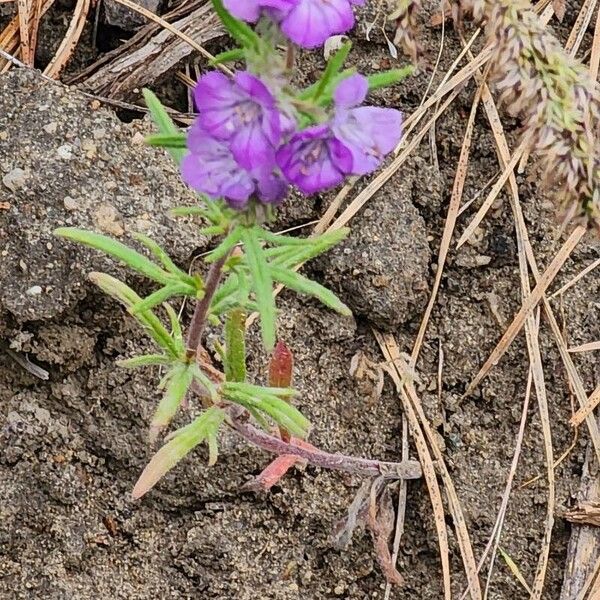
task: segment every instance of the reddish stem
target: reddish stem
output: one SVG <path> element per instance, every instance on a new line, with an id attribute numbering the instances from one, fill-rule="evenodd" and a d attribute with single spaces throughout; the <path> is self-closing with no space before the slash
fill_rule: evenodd
<path id="1" fill-rule="evenodd" d="M 203 332 L 211 302 L 219 284 L 222 274 L 223 267 L 228 258 L 230 253 L 227 254 L 215 262 L 210 269 L 205 284 L 204 297 L 196 304 L 190 325 L 186 344 L 188 359 L 195 356 L 200 345 Z"/>
<path id="2" fill-rule="evenodd" d="M 388 480 L 403 479 L 419 479 L 422 475 L 422 470 L 419 462 L 410 460 L 397 463 L 360 458 L 339 454 L 328 453 L 317 448 L 313 450 L 291 444 L 277 437 L 272 436 L 243 421 L 238 411 L 230 410 L 231 425 L 241 436 L 254 445 L 262 449 L 277 455 L 294 455 L 305 460 L 310 464 L 332 470 L 338 470 L 364 476 L 375 477 L 381 476 Z"/>

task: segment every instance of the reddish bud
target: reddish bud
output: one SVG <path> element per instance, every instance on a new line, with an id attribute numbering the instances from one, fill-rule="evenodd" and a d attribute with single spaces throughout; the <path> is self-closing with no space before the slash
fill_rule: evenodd
<path id="1" fill-rule="evenodd" d="M 271 357 L 269 368 L 268 382 L 270 387 L 275 387 L 286 388 L 291 386 L 293 366 L 293 356 L 291 352 L 284 342 L 278 341 Z"/>
<path id="2" fill-rule="evenodd" d="M 284 388 L 291 387 L 293 367 L 293 355 L 283 341 L 278 341 L 271 357 L 269 368 L 268 383 L 270 387 L 277 387 Z M 290 441 L 290 434 L 285 428 L 280 426 L 279 429 L 281 439 L 288 442 Z"/>

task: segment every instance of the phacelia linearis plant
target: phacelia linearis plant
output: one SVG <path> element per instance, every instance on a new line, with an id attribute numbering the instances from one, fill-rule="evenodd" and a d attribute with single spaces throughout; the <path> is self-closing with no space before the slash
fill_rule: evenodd
<path id="1" fill-rule="evenodd" d="M 150 144 L 166 148 L 180 166 L 182 179 L 199 194 L 197 205 L 175 209 L 176 216 L 199 216 L 207 223 L 202 232 L 215 238 L 214 248 L 206 257 L 207 277 L 181 270 L 157 244 L 142 234 L 134 237 L 147 251 L 146 255 L 102 234 L 61 227 L 56 234 L 107 253 L 156 284 L 157 290 L 143 298 L 120 280 L 103 273 L 91 273 L 92 281 L 126 307 L 156 345 L 158 351 L 119 362 L 124 367 L 160 366 L 163 374 L 159 387 L 163 394 L 150 425 L 152 441 L 163 433 L 183 404 L 198 414 L 187 426 L 169 434 L 142 474 L 132 493 L 139 499 L 198 444 L 207 443 L 210 465 L 217 461 L 219 433 L 223 427 L 230 427 L 251 443 L 279 456 L 247 488 L 269 489 L 294 463 L 301 461 L 376 478 L 380 502 L 386 501 L 385 482 L 421 476 L 418 462 L 391 463 L 324 452 L 306 441 L 311 424 L 297 407 L 297 394 L 292 387 L 292 354 L 276 336 L 275 284 L 312 296 L 344 316 L 351 312 L 330 290 L 298 273 L 298 267 L 341 241 L 349 232 L 344 229 L 305 239 L 273 234 L 267 227 L 279 205 L 287 199 L 291 187 L 308 196 L 341 185 L 347 177 L 372 173 L 402 138 L 402 115 L 398 110 L 365 105 L 370 90 L 399 83 L 411 68 L 365 76 L 343 66 L 351 47 L 346 43 L 330 58 L 321 78 L 305 89 L 296 89 L 291 80 L 295 47 L 316 48 L 333 35 L 347 32 L 354 24 L 353 6 L 360 0 L 213 0 L 214 9 L 239 47 L 215 57 L 215 70 L 202 75 L 193 92 L 198 115 L 188 131 L 178 130 L 156 97 L 147 90 L 144 95 L 159 132 L 147 138 Z M 253 311 L 259 313 L 263 345 L 271 355 L 266 386 L 249 380 L 246 371 L 246 319 Z M 170 301 L 186 297 L 196 304 L 186 332 Z M 221 330 L 220 339 L 208 348 L 204 333 L 207 322 Z M 224 64 L 244 62 L 246 68 L 232 73 Z M 388 577 L 399 582 L 399 575 L 387 568 Z M 376 531 L 377 523 L 366 524 Z"/>

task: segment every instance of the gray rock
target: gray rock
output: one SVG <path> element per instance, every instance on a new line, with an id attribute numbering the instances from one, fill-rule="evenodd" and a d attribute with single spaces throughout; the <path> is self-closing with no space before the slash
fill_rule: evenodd
<path id="1" fill-rule="evenodd" d="M 344 242 L 329 252 L 317 263 L 324 271 L 326 281 L 348 305 L 356 316 L 362 316 L 379 328 L 389 331 L 412 319 L 421 312 L 428 299 L 428 280 L 430 253 L 424 221 L 406 193 L 390 185 L 395 195 L 389 194 L 386 188 L 371 200 L 363 212 L 354 217 L 351 226 L 352 232 Z"/>
<path id="2" fill-rule="evenodd" d="M 18 167 L 11 170 L 2 177 L 2 182 L 6 188 L 13 192 L 15 192 L 21 188 L 25 186 L 28 177 L 28 173 L 21 168 Z"/>
<path id="3" fill-rule="evenodd" d="M 42 80 L 35 72 L 15 69 L 0 78 L 0 177 L 6 187 L 2 189 L 2 200 L 9 207 L 0 211 L 0 324 L 8 312 L 18 322 L 57 317 L 86 295 L 88 272 L 94 269 L 125 274 L 99 253 L 55 237 L 52 232 L 58 226 L 75 226 L 103 232 L 131 245 L 130 232 L 144 232 L 165 247 L 177 263 L 185 267 L 195 249 L 205 247 L 206 241 L 193 223 L 169 217 L 168 211 L 175 206 L 196 203 L 196 197 L 182 184 L 176 167 L 165 153 L 132 141 L 147 124 L 125 125 L 107 110 L 95 108 L 88 99 L 71 89 Z M 47 123 L 57 124 L 48 132 Z M 65 155 L 64 148 L 69 148 L 69 158 Z"/>

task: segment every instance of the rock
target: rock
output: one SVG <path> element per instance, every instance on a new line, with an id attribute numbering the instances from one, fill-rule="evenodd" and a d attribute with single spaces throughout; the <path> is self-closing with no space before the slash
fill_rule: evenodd
<path id="1" fill-rule="evenodd" d="M 20 168 L 14 168 L 4 175 L 2 182 L 7 188 L 13 192 L 15 192 L 25 186 L 28 176 L 27 172 Z"/>
<path id="2" fill-rule="evenodd" d="M 0 211 L 0 324 L 5 322 L 8 313 L 18 322 L 58 317 L 82 299 L 92 290 L 86 276 L 92 270 L 107 271 L 126 278 L 126 271 L 100 253 L 55 237 L 52 232 L 59 226 L 74 226 L 104 232 L 140 249 L 131 239 L 130 234 L 139 230 L 142 223 L 144 232 L 164 247 L 183 268 L 196 249 L 205 247 L 206 238 L 199 234 L 197 226 L 185 220 L 171 218 L 167 212 L 175 206 L 196 203 L 196 197 L 182 184 L 176 167 L 165 152 L 142 145 L 133 145 L 131 140 L 135 132 L 148 127 L 140 122 L 131 125 L 121 123 L 115 115 L 104 109 L 93 110 L 87 98 L 59 84 L 44 81 L 34 71 L 15 69 L 0 78 L 0 130 L 8 134 L 0 138 L 0 173 L 4 173 L 2 199 L 9 207 Z M 44 131 L 44 125 L 54 124 L 52 138 Z"/>
<path id="3" fill-rule="evenodd" d="M 104 21 L 109 25 L 114 26 L 127 31 L 132 31 L 147 23 L 147 19 L 141 14 L 126 7 L 114 0 L 105 0 L 103 4 L 104 6 Z M 164 3 L 163 0 L 138 0 L 137 4 L 155 14 L 160 14 Z"/>
<path id="4" fill-rule="evenodd" d="M 352 232 L 344 242 L 324 255 L 316 264 L 323 269 L 326 282 L 352 310 L 355 315 L 364 317 L 379 328 L 390 331 L 417 316 L 423 309 L 428 299 L 428 280 L 430 254 L 424 220 L 408 197 L 403 194 L 391 196 L 385 189 L 370 201 L 366 208 L 353 219 L 351 226 Z"/>

